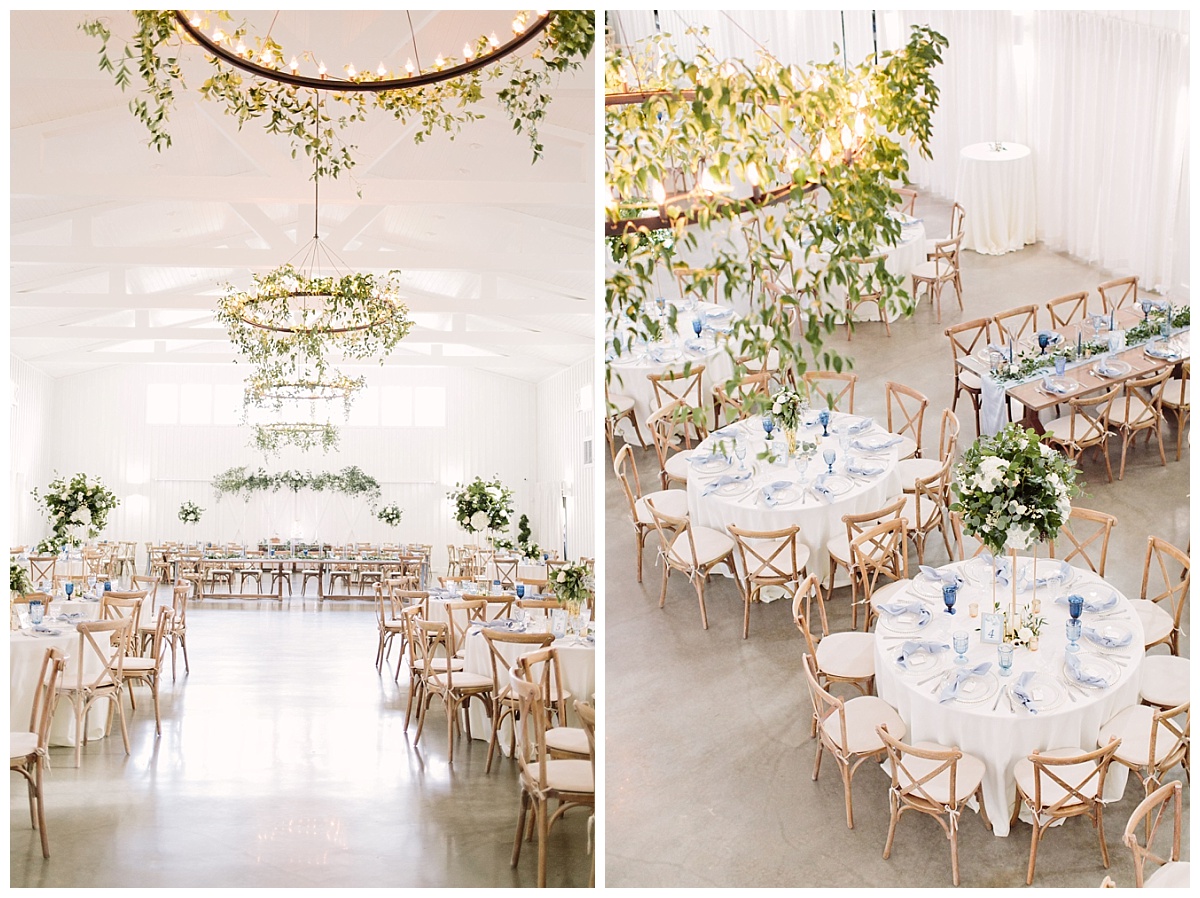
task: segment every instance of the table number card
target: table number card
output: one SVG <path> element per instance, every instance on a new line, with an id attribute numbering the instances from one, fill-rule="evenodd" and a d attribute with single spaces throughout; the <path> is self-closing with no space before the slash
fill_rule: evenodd
<path id="1" fill-rule="evenodd" d="M 987 644 L 999 644 L 1003 642 L 1004 632 L 1004 615 L 999 613 L 983 613 L 981 617 L 980 642 Z"/>

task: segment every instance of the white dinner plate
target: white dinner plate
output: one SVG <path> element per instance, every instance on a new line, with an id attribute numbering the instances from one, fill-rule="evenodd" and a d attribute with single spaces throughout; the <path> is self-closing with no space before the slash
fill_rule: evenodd
<path id="1" fill-rule="evenodd" d="M 1039 713 L 1051 710 L 1058 707 L 1064 701 L 1064 687 L 1054 679 L 1038 671 L 1026 686 L 1026 691 L 1030 694 L 1032 707 Z M 1019 704 L 1014 695 L 1013 702 L 1015 706 Z"/>
<path id="2" fill-rule="evenodd" d="M 1093 581 L 1079 585 L 1073 589 L 1073 593 L 1082 596 L 1085 602 L 1084 613 L 1093 613 L 1086 610 L 1089 603 L 1094 605 L 1107 600 L 1114 594 L 1113 588 L 1104 583 L 1098 583 Z M 1116 610 L 1117 604 L 1110 606 L 1106 611 Z"/>
<path id="3" fill-rule="evenodd" d="M 736 481 L 722 485 L 715 490 L 713 494 L 728 498 L 742 496 L 751 488 L 751 484 L 748 479 L 744 481 Z"/>
<path id="4" fill-rule="evenodd" d="M 928 578 L 922 573 L 912 579 L 912 590 L 922 596 L 937 600 L 941 600 L 943 594 L 942 589 L 942 582 L 940 580 L 932 580 Z"/>
<path id="5" fill-rule="evenodd" d="M 1046 378 L 1048 383 L 1064 392 L 1072 392 L 1080 387 L 1079 382 L 1066 376 L 1061 377 L 1052 375 Z"/>
<path id="6" fill-rule="evenodd" d="M 803 495 L 802 491 L 798 488 L 793 486 L 783 488 L 773 491 L 774 506 L 791 504 L 800 499 Z M 765 496 L 762 503 L 766 504 Z"/>
<path id="7" fill-rule="evenodd" d="M 965 577 L 977 586 L 990 587 L 994 579 L 994 570 L 991 564 L 985 559 L 977 557 L 967 561 L 963 569 Z"/>
<path id="8" fill-rule="evenodd" d="M 646 361 L 658 364 L 663 364 L 679 360 L 682 355 L 681 351 L 677 348 L 669 347 L 665 347 L 657 350 L 647 350 L 645 357 Z"/>
<path id="9" fill-rule="evenodd" d="M 894 615 L 885 613 L 881 613 L 879 617 L 880 623 L 895 632 L 906 633 L 914 633 L 925 628 L 933 621 L 934 617 L 932 612 L 926 617 L 922 617 L 918 610 Z"/>
<path id="10" fill-rule="evenodd" d="M 851 415 L 843 415 L 830 422 L 830 430 L 837 433 L 848 432 L 853 433 L 855 428 L 866 429 L 867 418 L 861 416 Z"/>
<path id="11" fill-rule="evenodd" d="M 831 475 L 826 478 L 823 485 L 836 496 L 840 496 L 851 490 L 854 484 L 845 477 L 838 475 Z"/>
<path id="12" fill-rule="evenodd" d="M 972 674 L 961 683 L 955 700 L 964 703 L 977 703 L 985 701 L 995 695 L 999 685 L 998 680 L 994 672 L 990 670 L 982 674 Z M 942 690 L 938 689 L 937 696 L 941 694 Z"/>
<path id="13" fill-rule="evenodd" d="M 947 650 L 937 653 L 933 653 L 923 649 L 914 652 L 906 658 L 906 667 L 899 667 L 898 660 L 903 653 L 903 646 L 892 654 L 892 660 L 902 674 L 915 674 L 932 673 L 946 666 L 947 660 L 953 656 L 953 652 Z"/>
<path id="14" fill-rule="evenodd" d="M 1106 686 L 1099 686 L 1083 683 L 1076 680 L 1064 658 L 1064 674 L 1068 680 L 1083 689 L 1105 689 L 1116 683 L 1120 676 L 1120 670 L 1114 662 L 1095 652 L 1080 652 L 1075 655 L 1080 661 L 1081 670 L 1088 675 L 1104 677 Z"/>
<path id="15" fill-rule="evenodd" d="M 1120 360 L 1110 360 L 1110 361 L 1099 363 L 1091 369 L 1094 375 L 1102 378 L 1123 376 L 1129 374 L 1131 370 L 1131 366 L 1127 362 Z"/>
<path id="16" fill-rule="evenodd" d="M 1130 627 L 1116 621 L 1110 622 L 1097 621 L 1095 625 L 1085 628 L 1082 638 L 1095 647 L 1094 651 L 1098 653 L 1122 653 L 1132 645 L 1132 641 L 1122 646 L 1107 646 L 1100 642 L 1095 641 L 1086 631 L 1091 630 L 1097 631 L 1102 637 L 1107 637 L 1111 639 L 1121 639 L 1126 636 L 1132 636 L 1132 631 Z"/>
<path id="17" fill-rule="evenodd" d="M 1145 347 L 1144 351 L 1147 356 L 1158 359 L 1172 359 L 1182 357 L 1182 353 L 1174 338 L 1165 341 L 1160 337 L 1155 337 Z"/>
<path id="18" fill-rule="evenodd" d="M 723 455 L 717 454 L 711 454 L 699 457 L 693 456 L 690 462 L 694 470 L 701 474 L 713 474 L 722 472 L 728 469 L 731 465 L 731 461 Z"/>

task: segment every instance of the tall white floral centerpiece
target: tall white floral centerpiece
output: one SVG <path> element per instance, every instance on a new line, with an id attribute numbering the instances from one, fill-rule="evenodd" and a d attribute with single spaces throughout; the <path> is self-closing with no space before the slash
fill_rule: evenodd
<path id="1" fill-rule="evenodd" d="M 993 437 L 982 437 L 967 449 L 962 460 L 956 467 L 952 489 L 955 499 L 950 508 L 962 516 L 964 532 L 978 540 L 996 556 L 1008 549 L 1013 559 L 1011 574 L 1013 596 L 1008 615 L 1008 630 L 1015 636 L 1021 625 L 1016 602 L 1016 551 L 1034 548 L 1041 542 L 1054 540 L 1070 514 L 1071 498 L 1079 493 L 1076 464 L 1042 442 L 1036 431 L 1010 423 Z"/>
<path id="2" fill-rule="evenodd" d="M 789 452 L 795 454 L 797 446 L 797 432 L 809 403 L 803 394 L 791 387 L 784 386 L 770 396 L 769 412 L 785 435 L 788 443 Z"/>
<path id="3" fill-rule="evenodd" d="M 448 494 L 455 506 L 455 519 L 462 528 L 478 538 L 478 534 L 487 531 L 508 530 L 513 509 L 512 490 L 503 485 L 498 478 L 486 482 L 478 476 L 465 486 L 460 483 Z"/>
<path id="4" fill-rule="evenodd" d="M 31 494 L 47 511 L 52 533 L 37 546 L 37 551 L 58 553 L 69 546 L 78 547 L 85 540 L 99 535 L 106 525 L 108 513 L 120 504 L 120 500 L 97 479 L 78 472 L 69 481 L 59 476 L 49 484 L 43 495 L 35 488 Z"/>

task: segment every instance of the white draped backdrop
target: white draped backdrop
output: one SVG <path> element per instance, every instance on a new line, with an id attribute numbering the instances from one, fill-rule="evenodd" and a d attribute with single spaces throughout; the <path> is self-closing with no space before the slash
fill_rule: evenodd
<path id="1" fill-rule="evenodd" d="M 1137 274 L 1143 285 L 1185 300 L 1190 297 L 1189 229 L 1189 86 L 1190 24 L 1188 12 L 1028 11 L 877 11 L 874 26 L 880 52 L 901 46 L 914 24 L 927 24 L 948 37 L 949 46 L 935 78 L 942 94 L 934 124 L 931 162 L 911 154 L 911 179 L 921 189 L 952 198 L 959 150 L 972 143 L 1003 139 L 1031 146 L 1036 164 L 1038 237 L 1051 250 L 1063 251 L 1119 274 Z M 710 28 L 704 40 L 717 56 L 753 59 L 761 44 L 782 61 L 799 64 L 834 59 L 834 45 L 844 46 L 850 63 L 862 62 L 873 52 L 871 11 L 846 11 L 843 18 L 837 11 L 790 11 L 732 12 L 663 10 L 607 13 L 615 40 L 626 43 L 653 34 L 657 26 L 674 37 L 680 52 L 691 53 L 701 38 L 685 33 L 690 26 Z"/>

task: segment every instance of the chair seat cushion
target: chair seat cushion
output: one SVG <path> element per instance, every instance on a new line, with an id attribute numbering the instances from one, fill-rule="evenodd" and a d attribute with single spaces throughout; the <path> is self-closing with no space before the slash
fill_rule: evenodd
<path id="1" fill-rule="evenodd" d="M 957 763 L 954 802 L 962 802 L 973 794 L 981 782 L 986 769 L 983 761 L 970 754 L 964 753 Z M 922 784 L 921 789 L 933 800 L 944 805 L 952 803 L 949 794 L 949 770 L 947 769 Z M 904 755 L 903 766 L 914 779 L 919 779 L 936 769 L 943 762 L 916 757 L 912 755 Z M 914 743 L 914 748 L 946 751 L 949 747 L 933 742 Z M 902 772 L 900 782 L 902 788 L 914 780 L 907 778 Z M 924 798 L 920 791 L 915 791 L 913 797 Z"/>
<path id="2" fill-rule="evenodd" d="M 560 792 L 587 793 L 594 793 L 594 778 L 591 760 L 573 759 L 552 759 L 546 762 L 546 781 L 549 789 Z"/>
<path id="3" fill-rule="evenodd" d="M 895 710 L 882 699 L 876 696 L 858 696 L 844 703 L 847 743 L 842 749 L 852 754 L 863 754 L 882 750 L 884 746 L 876 730 L 878 724 L 886 724 L 889 732 L 898 739 L 902 739 L 907 732 L 906 726 Z M 840 720 L 835 712 L 824 720 L 822 725 L 829 738 L 836 744 L 841 740 Z"/>
<path id="4" fill-rule="evenodd" d="M 980 375 L 975 372 L 965 368 L 958 369 L 958 380 L 961 385 L 972 391 L 980 392 L 982 388 Z"/>
<path id="5" fill-rule="evenodd" d="M 851 554 L 850 543 L 844 531 L 841 535 L 833 537 L 827 541 L 826 548 L 830 556 L 835 560 L 844 566 L 848 566 L 851 560 Z"/>
<path id="6" fill-rule="evenodd" d="M 591 754 L 586 732 L 582 728 L 570 727 L 554 727 L 545 730 L 545 742 L 548 749 L 587 756 Z"/>
<path id="7" fill-rule="evenodd" d="M 1155 411 L 1137 396 L 1131 398 L 1127 406 L 1124 401 L 1115 403 L 1110 413 L 1110 425 L 1115 428 L 1125 426 L 1135 429 L 1148 426 L 1156 419 Z"/>
<path id="8" fill-rule="evenodd" d="M 902 460 L 911 458 L 915 453 L 917 449 L 916 441 L 906 436 L 901 436 L 901 441 L 895 446 L 897 457 Z"/>
<path id="9" fill-rule="evenodd" d="M 726 534 L 711 528 L 694 526 L 690 528 L 695 547 L 695 558 L 691 558 L 691 550 L 686 532 L 678 534 L 671 543 L 671 551 L 676 557 L 697 566 L 706 566 L 731 553 L 734 547 L 734 540 Z"/>
<path id="10" fill-rule="evenodd" d="M 686 483 L 691 467 L 689 460 L 690 456 L 694 450 L 682 450 L 669 457 L 666 463 L 665 468 L 669 478 Z"/>
<path id="11" fill-rule="evenodd" d="M 635 501 L 638 523 L 654 526 L 654 521 L 650 510 L 646 505 L 646 498 L 651 499 L 655 507 L 660 513 L 673 517 L 688 517 L 687 493 L 683 490 L 679 489 L 653 491 Z"/>
<path id="12" fill-rule="evenodd" d="M 904 597 L 903 595 L 911 585 L 912 580 L 901 580 L 885 584 L 875 589 L 871 597 L 871 604 L 873 611 L 880 604 L 885 604 Z"/>
<path id="13" fill-rule="evenodd" d="M 908 458 L 900 460 L 897 464 L 897 471 L 906 491 L 912 491 L 916 480 L 933 476 L 941 469 L 943 462 L 936 459 L 924 458 Z"/>
<path id="14" fill-rule="evenodd" d="M 914 279 L 921 280 L 941 280 L 953 277 L 954 273 L 953 265 L 944 259 L 936 259 L 923 262 L 913 267 L 911 274 Z"/>
<path id="15" fill-rule="evenodd" d="M 1135 705 L 1124 709 L 1102 726 L 1097 739 L 1098 745 L 1106 745 L 1113 737 L 1122 740 L 1115 757 L 1138 767 L 1149 767 L 1149 744 L 1155 709 L 1145 705 Z M 1162 762 L 1177 744 L 1177 738 L 1163 723 L 1159 723 L 1155 746 L 1155 764 Z M 1173 721 L 1177 726 L 1180 721 Z"/>
<path id="16" fill-rule="evenodd" d="M 1190 381 L 1174 380 L 1168 380 L 1164 388 L 1162 404 L 1174 408 L 1185 407 L 1190 408 Z"/>
<path id="17" fill-rule="evenodd" d="M 620 394 L 609 393 L 607 398 L 609 403 L 616 409 L 611 412 L 611 416 L 615 417 L 626 414 L 633 410 L 635 405 L 635 401 L 633 397 Z"/>
<path id="18" fill-rule="evenodd" d="M 818 668 L 824 673 L 833 677 L 853 679 L 864 679 L 875 675 L 874 650 L 875 638 L 873 634 L 857 632 L 841 632 L 825 636 L 817 646 L 816 657 Z"/>
<path id="19" fill-rule="evenodd" d="M 37 735 L 31 732 L 10 732 L 10 759 L 18 759 L 23 758 L 33 753 L 37 750 Z"/>
<path id="20" fill-rule="evenodd" d="M 136 657 L 126 657 L 123 661 L 123 670 L 125 674 L 130 675 L 153 671 L 156 667 L 156 662 L 154 658 Z"/>
<path id="21" fill-rule="evenodd" d="M 1138 615 L 1141 621 L 1144 633 L 1144 640 L 1146 647 L 1155 644 L 1168 637 L 1174 627 L 1173 617 L 1158 603 L 1143 599 L 1130 600 L 1130 604 Z"/>
<path id="22" fill-rule="evenodd" d="M 1044 425 L 1045 433 L 1063 443 L 1071 443 L 1071 416 L 1067 415 L 1055 419 Z M 1089 443 L 1099 440 L 1103 434 L 1096 426 L 1083 417 L 1076 417 L 1074 440 L 1076 444 Z"/>
<path id="23" fill-rule="evenodd" d="M 1174 707 L 1190 701 L 1190 659 L 1167 655 L 1146 655 L 1143 661 L 1142 670 L 1141 696 L 1143 701 L 1163 707 Z"/>
<path id="24" fill-rule="evenodd" d="M 1095 762 L 1086 762 L 1078 764 L 1054 766 L 1053 771 L 1057 777 L 1077 788 L 1096 768 Z M 1034 765 L 1027 757 L 1023 757 L 1015 764 L 1014 777 L 1023 794 L 1031 799 L 1034 795 Z M 1054 804 L 1066 795 L 1066 791 L 1048 776 L 1041 776 L 1043 806 L 1049 806 Z M 1066 757 L 1088 753 L 1083 748 L 1061 748 L 1040 752 L 1040 754 L 1053 757 Z M 1087 797 L 1095 797 L 1099 778 L 1094 776 L 1080 792 Z M 1080 802 L 1075 801 L 1066 806 L 1078 807 Z"/>
<path id="25" fill-rule="evenodd" d="M 452 679 L 454 690 L 490 690 L 493 685 L 492 677 L 484 675 L 455 670 Z M 445 674 L 434 674 L 429 677 L 429 683 L 436 688 L 444 688 L 447 684 Z"/>
<path id="26" fill-rule="evenodd" d="M 1190 863 L 1186 861 L 1179 861 L 1175 862 L 1169 862 L 1158 869 L 1152 874 L 1144 879 L 1143 888 L 1187 888 L 1190 884 Z"/>

